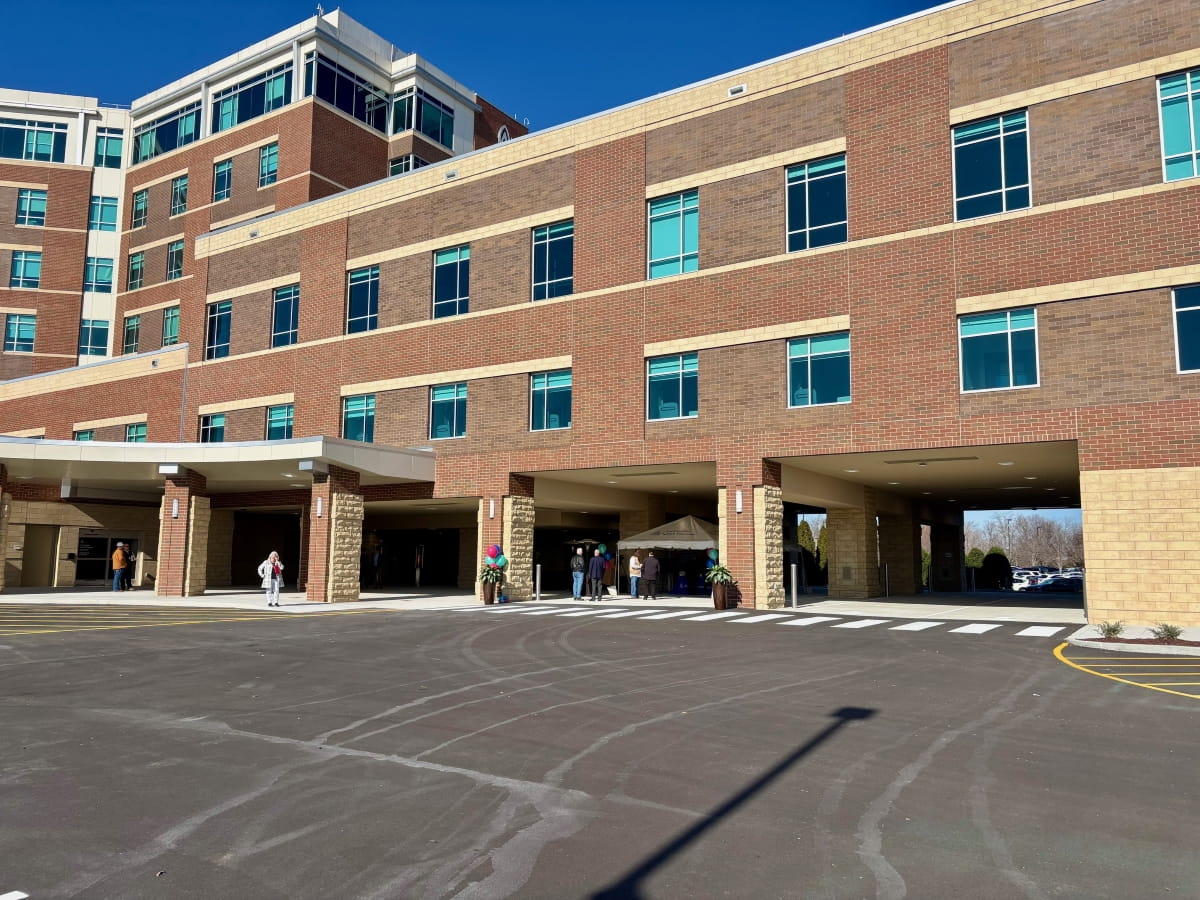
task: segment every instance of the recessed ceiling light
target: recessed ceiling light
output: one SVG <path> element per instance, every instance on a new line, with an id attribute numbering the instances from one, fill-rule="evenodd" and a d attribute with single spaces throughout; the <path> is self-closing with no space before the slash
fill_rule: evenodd
<path id="1" fill-rule="evenodd" d="M 925 495 L 931 495 L 932 492 L 930 491 L 923 491 L 922 494 Z"/>
<path id="2" fill-rule="evenodd" d="M 1028 476 L 1023 476 L 1024 480 L 1037 480 L 1037 476 L 1027 475 Z"/>
<path id="3" fill-rule="evenodd" d="M 292 478 L 296 477 L 294 473 L 286 472 L 282 473 L 281 473 L 283 477 L 288 478 Z"/>
<path id="4" fill-rule="evenodd" d="M 959 502 L 954 498 L 948 498 L 947 502 Z"/>
<path id="5" fill-rule="evenodd" d="M 1014 465 L 1014 462 L 1010 461 L 1002 461 L 997 463 L 999 464 L 997 465 L 1004 466 L 1010 466 Z"/>
<path id="6" fill-rule="evenodd" d="M 860 469 L 852 468 L 848 468 L 843 470 L 846 472 L 849 473 L 858 473 Z"/>
<path id="7" fill-rule="evenodd" d="M 605 483 L 610 484 L 616 484 L 619 483 L 615 480 L 609 480 Z"/>
<path id="8" fill-rule="evenodd" d="M 886 483 L 893 486 L 896 486 L 900 484 L 900 482 L 892 481 Z"/>
<path id="9" fill-rule="evenodd" d="M 919 467 L 927 467 L 928 463 L 923 461 L 922 462 L 918 462 L 916 465 Z"/>
<path id="10" fill-rule="evenodd" d="M 675 494 L 679 492 L 678 489 L 670 489 L 666 492 L 670 493 Z"/>

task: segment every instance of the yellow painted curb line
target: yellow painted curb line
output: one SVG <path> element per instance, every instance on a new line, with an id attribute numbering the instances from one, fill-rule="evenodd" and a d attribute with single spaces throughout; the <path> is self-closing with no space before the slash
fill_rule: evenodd
<path id="1" fill-rule="evenodd" d="M 253 616 L 234 618 L 214 618 L 193 620 L 161 622 L 146 624 L 81 625 L 76 627 L 15 631 L 7 629 L 0 620 L 0 636 L 6 637 L 39 634 L 51 634 L 75 632 L 107 630 L 123 630 L 235 622 L 266 621 L 273 619 L 285 620 L 289 619 L 330 617 L 348 615 L 356 615 L 387 610 L 348 610 L 344 612 L 332 612 Z M 38 625 L 30 625 L 31 629 Z"/>
<path id="2" fill-rule="evenodd" d="M 1175 691 L 1152 685 L 1145 684 L 1118 677 L 1114 675 L 1097 672 L 1089 668 L 1080 665 L 1066 657 L 1063 653 L 1064 648 L 1071 646 L 1068 642 L 1064 642 L 1054 649 L 1054 655 L 1063 663 L 1085 673 L 1130 685 L 1192 699 L 1200 699 L 1199 695 Z"/>

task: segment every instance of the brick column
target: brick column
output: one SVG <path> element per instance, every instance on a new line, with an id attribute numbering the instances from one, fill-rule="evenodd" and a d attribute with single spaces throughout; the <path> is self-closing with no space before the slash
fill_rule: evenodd
<path id="1" fill-rule="evenodd" d="M 477 519 L 476 544 L 471 575 L 477 597 L 482 600 L 482 584 L 477 580 L 479 568 L 483 565 L 486 548 L 492 544 L 500 545 L 508 561 L 503 591 L 511 600 L 526 600 L 532 598 L 533 584 L 533 568 L 534 480 L 527 476 L 510 474 L 505 481 L 480 500 Z"/>
<path id="2" fill-rule="evenodd" d="M 864 488 L 864 506 L 860 508 L 828 508 L 826 521 L 829 558 L 829 599 L 861 599 L 879 595 L 878 563 L 879 557 L 874 491 Z"/>
<path id="3" fill-rule="evenodd" d="M 622 540 L 661 525 L 665 523 L 665 499 L 662 495 L 649 494 L 644 497 L 645 505 L 637 509 L 620 511 L 619 533 Z"/>
<path id="4" fill-rule="evenodd" d="M 11 511 L 11 497 L 7 492 L 7 467 L 0 463 L 0 592 L 4 591 L 5 579 L 8 521 Z"/>
<path id="5" fill-rule="evenodd" d="M 780 607 L 783 603 L 782 517 L 783 513 L 780 467 L 778 463 L 760 461 L 760 477 L 754 482 L 728 484 L 718 489 L 719 562 L 729 568 L 737 582 L 729 594 L 742 606 L 760 608 Z M 741 495 L 741 513 L 738 512 L 738 491 Z"/>
<path id="6" fill-rule="evenodd" d="M 306 594 L 308 600 L 319 602 L 351 602 L 359 599 L 363 506 L 358 473 L 330 465 L 328 472 L 314 472 L 308 531 L 308 564 Z"/>
<path id="7" fill-rule="evenodd" d="M 921 593 L 921 569 L 920 524 L 910 511 L 908 514 L 879 514 L 880 561 L 887 566 L 887 584 L 882 586 L 894 596 Z"/>
<path id="8" fill-rule="evenodd" d="M 174 597 L 203 595 L 206 588 L 207 548 L 210 514 L 210 502 L 206 494 L 206 479 L 202 474 L 183 468 L 179 473 L 165 476 L 164 492 L 160 515 L 157 576 L 155 590 L 157 595 Z"/>
<path id="9" fill-rule="evenodd" d="M 930 573 L 931 591 L 941 591 L 960 592 L 965 590 L 963 569 L 964 563 L 963 532 L 961 524 L 948 524 L 936 523 L 931 525 L 931 558 Z"/>

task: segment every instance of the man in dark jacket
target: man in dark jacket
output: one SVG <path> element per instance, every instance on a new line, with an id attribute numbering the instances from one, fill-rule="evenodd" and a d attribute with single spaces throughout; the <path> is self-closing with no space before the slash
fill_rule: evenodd
<path id="1" fill-rule="evenodd" d="M 604 575 L 605 567 L 605 561 L 601 555 L 599 549 L 595 549 L 593 557 L 589 561 L 587 575 L 590 582 L 591 592 L 591 600 L 597 602 L 601 602 L 601 593 L 603 589 L 602 579 Z"/>
<path id="2" fill-rule="evenodd" d="M 586 564 L 583 554 L 583 548 L 579 547 L 571 558 L 570 563 L 570 569 L 572 576 L 572 588 L 574 600 L 582 600 L 584 575 L 586 570 Z"/>
<path id="3" fill-rule="evenodd" d="M 657 601 L 657 582 L 660 571 L 660 563 L 652 550 L 648 552 L 646 560 L 643 562 L 641 583 L 645 598 Z"/>

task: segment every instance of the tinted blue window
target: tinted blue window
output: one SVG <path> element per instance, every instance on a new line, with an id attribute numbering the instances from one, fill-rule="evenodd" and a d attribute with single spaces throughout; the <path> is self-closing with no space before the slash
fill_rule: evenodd
<path id="1" fill-rule="evenodd" d="M 469 311 L 469 289 L 470 247 L 463 246 L 436 251 L 434 255 L 434 280 L 433 317 L 437 318 L 462 314 Z"/>
<path id="2" fill-rule="evenodd" d="M 1181 372 L 1200 370 L 1200 286 L 1191 286 L 1174 290 L 1174 302 L 1178 367 Z"/>
<path id="3" fill-rule="evenodd" d="M 205 359 L 216 359 L 228 356 L 230 351 L 232 307 L 232 300 L 208 304 L 207 319 L 206 348 Z"/>
<path id="4" fill-rule="evenodd" d="M 379 267 L 373 266 L 349 272 L 348 280 L 347 333 L 350 334 L 374 330 L 378 325 Z"/>
<path id="5" fill-rule="evenodd" d="M 647 418 L 651 420 L 693 417 L 698 416 L 698 353 L 651 358 L 647 360 Z"/>
<path id="6" fill-rule="evenodd" d="M 430 439 L 456 438 L 464 436 L 466 432 L 467 385 L 463 383 L 440 385 L 431 387 Z"/>
<path id="7" fill-rule="evenodd" d="M 1020 111 L 957 127 L 953 131 L 956 219 L 961 220 L 1029 207 L 1030 203 L 1030 186 L 1027 119 L 1025 112 Z"/>
<path id="8" fill-rule="evenodd" d="M 850 402 L 850 339 L 848 331 L 815 337 L 795 339 L 788 342 L 789 405 L 795 407 Z"/>
<path id="9" fill-rule="evenodd" d="M 183 108 L 169 113 L 135 129 L 134 140 L 133 163 L 136 164 L 191 143 L 200 137 L 200 110 L 201 104 L 198 100 Z"/>
<path id="10" fill-rule="evenodd" d="M 1162 146 L 1165 181 L 1171 181 L 1194 177 L 1200 173 L 1200 69 L 1163 77 L 1158 80 L 1162 128 Z"/>
<path id="11" fill-rule="evenodd" d="M 845 242 L 848 238 L 848 223 L 845 155 L 839 156 L 791 167 L 787 171 L 787 200 L 788 204 L 787 245 L 789 252 Z"/>
<path id="12" fill-rule="evenodd" d="M 372 443 L 374 432 L 375 404 L 375 395 L 360 395 L 352 397 L 346 397 L 343 401 L 343 438 Z"/>
<path id="13" fill-rule="evenodd" d="M 541 300 L 573 293 L 573 220 L 533 229 L 533 300 Z"/>
<path id="14" fill-rule="evenodd" d="M 572 372 L 568 369 L 551 372 L 538 373 L 531 376 L 531 430 L 549 430 L 569 428 L 571 424 L 572 394 Z"/>
<path id="15" fill-rule="evenodd" d="M 1033 308 L 993 312 L 959 317 L 962 391 L 986 390 L 1037 385 L 1038 373 L 1036 338 L 1036 314 Z"/>
<path id="16" fill-rule="evenodd" d="M 272 332 L 271 347 L 278 347 L 294 344 L 298 339 L 298 311 L 300 295 L 299 284 L 275 289 L 273 299 Z"/>

